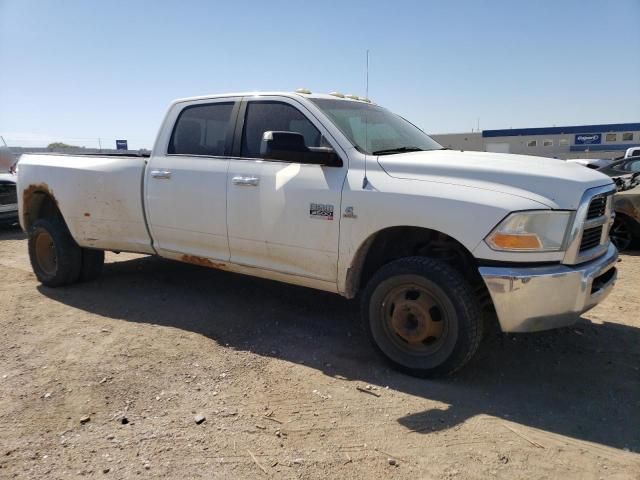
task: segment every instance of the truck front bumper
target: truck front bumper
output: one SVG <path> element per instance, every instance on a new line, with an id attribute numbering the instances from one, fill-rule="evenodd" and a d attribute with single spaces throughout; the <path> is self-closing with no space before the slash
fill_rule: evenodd
<path id="1" fill-rule="evenodd" d="M 479 271 L 484 280 L 493 301 L 501 328 L 505 332 L 531 332 L 567 326 L 575 322 L 580 314 L 592 308 L 604 299 L 610 292 L 617 278 L 616 264 L 618 256 L 616 248 L 610 244 L 606 253 L 597 259 L 575 266 L 559 265 L 524 268 L 500 267 L 480 267 Z"/>

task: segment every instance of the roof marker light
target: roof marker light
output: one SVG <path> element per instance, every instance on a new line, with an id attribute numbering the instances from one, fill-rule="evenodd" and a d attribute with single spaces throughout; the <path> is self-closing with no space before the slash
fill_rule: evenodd
<path id="1" fill-rule="evenodd" d="M 354 100 L 359 100 L 360 98 L 356 95 L 351 94 L 347 94 L 346 96 L 345 94 L 345 98 L 351 99 Z"/>
<path id="2" fill-rule="evenodd" d="M 299 88 L 294 92 L 302 94 L 309 94 L 313 93 L 308 89 L 304 88 Z"/>
<path id="3" fill-rule="evenodd" d="M 339 92 L 334 92 L 336 91 L 329 93 L 329 95 L 334 96 L 340 98 L 345 98 L 345 95 Z"/>

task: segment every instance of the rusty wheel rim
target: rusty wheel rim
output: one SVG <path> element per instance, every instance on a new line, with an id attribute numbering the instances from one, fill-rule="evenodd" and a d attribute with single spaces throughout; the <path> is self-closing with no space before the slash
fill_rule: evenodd
<path id="1" fill-rule="evenodd" d="M 426 289 L 416 284 L 407 284 L 392 289 L 385 297 L 383 303 L 384 325 L 386 333 L 395 345 L 407 353 L 415 355 L 430 355 L 437 351 L 443 344 L 448 332 L 448 315 L 446 310 L 436 297 Z"/>
<path id="2" fill-rule="evenodd" d="M 57 269 L 57 257 L 53 240 L 50 234 L 46 232 L 40 232 L 36 239 L 35 249 L 37 261 L 40 269 L 48 275 L 54 275 Z"/>

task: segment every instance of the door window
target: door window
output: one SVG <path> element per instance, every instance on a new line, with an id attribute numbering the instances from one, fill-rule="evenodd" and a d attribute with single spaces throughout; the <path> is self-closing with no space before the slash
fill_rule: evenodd
<path id="1" fill-rule="evenodd" d="M 241 147 L 241 156 L 255 158 L 260 157 L 260 144 L 265 131 L 286 131 L 299 133 L 303 135 L 307 147 L 320 147 L 322 142 L 322 136 L 319 130 L 296 108 L 285 103 L 270 101 L 255 101 L 247 104 Z"/>
<path id="2" fill-rule="evenodd" d="M 218 156 L 224 156 L 226 140 L 230 134 L 231 120 L 234 103 L 229 102 L 204 105 L 198 105 L 187 107 L 182 111 L 176 122 L 167 153 L 171 154 Z"/>
<path id="3" fill-rule="evenodd" d="M 624 170 L 632 172 L 640 172 L 640 160 L 636 160 L 634 161 L 629 162 L 624 166 Z"/>

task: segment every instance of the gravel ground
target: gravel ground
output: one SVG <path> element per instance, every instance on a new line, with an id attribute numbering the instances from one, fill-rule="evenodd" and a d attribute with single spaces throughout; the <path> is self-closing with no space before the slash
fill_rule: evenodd
<path id="1" fill-rule="evenodd" d="M 40 287 L 30 269 L 24 236 L 19 230 L 0 231 L 0 478 L 367 478 L 640 479 L 640 327 L 639 302 L 640 256 L 622 255 L 619 283 L 610 297 L 571 328 L 529 335 L 493 335 L 486 340 L 474 362 L 454 377 L 442 380 L 417 380 L 388 369 L 366 343 L 357 326 L 357 306 L 335 295 L 149 257 L 108 254 L 104 275 L 96 282 L 57 289 Z"/>

